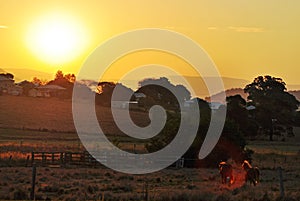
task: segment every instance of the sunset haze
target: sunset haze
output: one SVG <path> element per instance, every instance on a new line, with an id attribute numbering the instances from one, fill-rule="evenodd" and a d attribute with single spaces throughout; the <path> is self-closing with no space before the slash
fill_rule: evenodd
<path id="1" fill-rule="evenodd" d="M 85 60 L 98 45 L 114 36 L 134 29 L 151 28 L 158 28 L 176 31 L 189 37 L 205 49 L 215 63 L 222 76 L 243 79 L 252 81 L 256 76 L 268 74 L 283 78 L 287 84 L 299 84 L 300 60 L 298 55 L 300 51 L 300 17 L 299 13 L 300 2 L 291 0 L 243 1 L 237 0 L 219 1 L 160 1 L 156 0 L 150 1 L 60 1 L 6 1 L 2 0 L 0 10 L 0 36 L 1 52 L 0 69 L 19 68 L 35 70 L 53 74 L 59 69 L 65 72 L 77 73 Z M 144 54 L 138 53 L 131 55 L 128 59 L 124 58 L 119 67 L 125 72 L 137 64 L 161 63 L 178 69 L 184 61 L 173 62 L 177 59 L 167 59 L 171 56 L 162 55 L 152 52 L 153 62 L 149 61 L 149 52 Z M 187 76 L 194 76 L 193 71 L 182 65 L 180 73 Z M 115 75 L 111 73 L 112 80 Z"/>

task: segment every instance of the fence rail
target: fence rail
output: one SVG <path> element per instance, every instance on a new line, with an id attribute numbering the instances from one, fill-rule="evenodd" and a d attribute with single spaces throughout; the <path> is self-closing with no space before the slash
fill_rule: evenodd
<path id="1" fill-rule="evenodd" d="M 124 156 L 126 159 L 128 168 L 132 168 L 135 167 L 137 161 L 141 160 L 141 163 L 144 159 L 143 156 L 138 155 L 117 155 L 109 152 L 105 152 L 100 155 L 97 155 L 97 157 L 101 162 L 101 163 L 96 160 L 89 152 L 62 152 L 36 151 L 38 152 L 23 153 L 22 158 L 15 157 L 13 153 L 7 158 L 0 158 L 0 165 L 16 166 L 20 165 L 31 166 L 35 165 L 40 166 L 51 166 L 56 167 L 73 166 L 86 166 L 90 167 L 105 166 L 113 165 L 114 166 L 119 165 L 120 161 L 124 160 Z M 164 164 L 169 164 L 169 162 L 173 162 L 171 167 L 182 168 L 189 164 L 190 159 L 181 158 L 176 161 L 176 157 L 169 156 L 167 157 L 163 157 L 154 161 L 156 162 Z M 149 161 L 149 164 L 153 162 L 153 161 Z M 140 164 L 143 166 L 143 163 Z"/>
<path id="2" fill-rule="evenodd" d="M 87 152 L 32 152 L 31 155 L 31 164 L 44 165 L 58 165 L 62 166 L 67 165 L 73 165 L 92 166 L 96 166 L 100 164 Z"/>

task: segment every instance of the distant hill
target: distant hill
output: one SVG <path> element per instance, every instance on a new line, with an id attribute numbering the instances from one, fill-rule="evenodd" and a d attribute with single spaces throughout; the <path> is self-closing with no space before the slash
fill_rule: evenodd
<path id="1" fill-rule="evenodd" d="M 291 85 L 287 84 L 287 86 L 286 86 L 289 92 L 290 91 L 299 91 L 300 89 L 300 85 L 294 84 Z"/>
<path id="2" fill-rule="evenodd" d="M 10 73 L 14 74 L 16 83 L 25 80 L 32 81 L 33 77 L 37 77 L 40 79 L 44 79 L 49 80 L 53 79 L 54 75 L 46 72 L 28 69 L 22 68 L 24 69 L 10 68 L 0 68 L 0 73 Z M 237 93 L 242 95 L 242 97 L 246 97 L 246 95 L 241 93 L 243 93 L 242 90 L 247 84 L 251 83 L 251 81 L 243 79 L 234 78 L 226 77 L 222 77 L 223 83 L 227 93 L 235 95 Z M 184 76 L 183 78 L 190 83 L 194 90 L 196 96 L 202 98 L 208 97 L 209 95 L 206 85 L 202 78 L 191 76 Z M 134 91 L 138 88 L 137 84 L 139 80 L 124 80 L 124 84 L 128 87 L 132 88 Z M 289 91 L 296 91 L 296 96 L 300 100 L 299 95 L 297 95 L 297 90 L 300 90 L 300 85 L 294 84 L 290 85 L 286 85 Z M 182 77 L 178 76 L 170 76 L 169 79 L 174 84 L 182 84 Z M 215 83 L 218 78 L 216 77 L 205 77 L 209 84 Z M 94 89 L 97 82 L 93 81 L 85 80 L 84 82 L 89 85 L 89 82 L 93 84 L 92 88 Z M 212 94 L 216 95 L 221 92 L 217 89 L 213 89 Z"/>
<path id="3" fill-rule="evenodd" d="M 243 92 L 245 91 L 241 88 L 232 88 L 234 89 L 229 89 L 225 91 L 226 95 L 226 97 L 231 96 L 238 95 L 238 94 L 242 96 L 245 100 L 247 100 L 248 94 Z M 220 92 L 212 96 L 215 102 L 225 103 L 224 102 L 222 99 L 222 97 L 224 92 Z M 205 99 L 206 101 L 210 101 L 210 97 L 206 97 Z"/>
<path id="4" fill-rule="evenodd" d="M 194 90 L 196 96 L 203 98 L 210 95 L 209 94 L 206 85 L 203 79 L 204 78 L 192 76 L 182 76 L 184 77 L 178 76 L 168 76 L 168 77 L 172 84 L 183 84 L 183 79 L 184 79 L 191 85 Z M 225 89 L 238 88 L 244 88 L 246 85 L 250 83 L 250 81 L 242 79 L 231 78 L 227 77 L 222 77 Z M 124 80 L 123 83 L 125 85 L 132 88 L 134 90 L 136 90 L 138 86 L 137 87 L 137 82 L 141 80 Z M 209 84 L 214 85 L 219 78 L 217 77 L 206 77 L 205 79 Z M 213 89 L 212 94 L 215 94 L 220 92 L 221 90 L 217 89 Z"/>
<path id="5" fill-rule="evenodd" d="M 226 97 L 235 95 L 239 94 L 240 95 L 246 100 L 247 100 L 248 94 L 243 92 L 245 91 L 241 88 L 232 88 L 234 89 L 229 89 L 225 91 L 226 95 Z M 220 92 L 216 94 L 215 94 L 212 96 L 216 102 L 220 102 L 223 103 L 222 99 L 223 93 L 224 92 Z M 298 91 L 287 91 L 296 97 L 296 99 L 300 101 L 300 90 L 296 90 Z M 206 102 L 207 101 L 210 101 L 210 97 L 205 97 Z"/>
<path id="6" fill-rule="evenodd" d="M 183 78 L 189 83 L 194 90 L 195 94 L 192 95 L 194 95 L 201 98 L 205 98 L 205 97 L 209 96 L 209 93 L 206 85 L 202 77 L 186 76 L 182 77 L 180 76 L 170 76 L 169 79 L 173 84 L 182 84 L 182 82 Z M 222 77 L 223 82 L 224 86 L 225 89 L 238 88 L 244 88 L 248 83 L 249 85 L 250 81 L 242 79 L 231 78 L 227 77 Z M 214 86 L 214 83 L 216 83 L 217 79 L 220 79 L 217 77 L 207 77 L 205 78 L 208 84 Z M 133 89 L 135 89 L 137 81 L 133 80 L 125 80 L 124 83 L 128 86 L 134 86 Z M 210 94 L 216 94 L 220 92 L 222 90 L 212 87 L 212 93 Z"/>
<path id="7" fill-rule="evenodd" d="M 297 91 L 289 91 L 289 93 L 293 94 L 299 102 L 300 100 L 300 90 L 295 90 Z"/>
<path id="8" fill-rule="evenodd" d="M 31 81 L 34 78 L 32 77 L 37 77 L 40 79 L 50 80 L 53 79 L 54 75 L 41 71 L 33 70 L 29 69 L 7 68 L 0 68 L 0 73 L 11 73 L 15 76 L 14 77 L 15 82 L 19 82 L 25 80 Z"/>

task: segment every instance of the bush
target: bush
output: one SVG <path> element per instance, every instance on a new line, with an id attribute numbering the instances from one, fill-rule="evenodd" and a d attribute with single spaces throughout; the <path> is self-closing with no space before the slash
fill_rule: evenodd
<path id="1" fill-rule="evenodd" d="M 266 192 L 264 195 L 259 201 L 271 201 L 271 200 Z"/>
<path id="2" fill-rule="evenodd" d="M 223 195 L 219 195 L 216 199 L 215 201 L 230 201 L 230 198 L 227 196 Z"/>
<path id="3" fill-rule="evenodd" d="M 25 200 L 29 199 L 29 198 L 26 192 L 22 189 L 18 189 L 14 191 L 13 195 L 13 199 L 16 200 Z"/>

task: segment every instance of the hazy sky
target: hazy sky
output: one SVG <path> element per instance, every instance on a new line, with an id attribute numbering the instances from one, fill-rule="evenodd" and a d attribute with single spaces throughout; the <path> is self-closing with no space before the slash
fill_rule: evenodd
<path id="1" fill-rule="evenodd" d="M 186 1 L 182 0 L 123 0 L 101 1 L 45 0 L 41 1 L 25 0 L 0 0 L 0 68 L 26 68 L 53 73 L 58 69 L 68 72 L 77 73 L 85 59 L 100 43 L 117 34 L 134 29 L 145 28 L 160 28 L 169 29 L 184 34 L 199 43 L 208 53 L 216 64 L 222 76 L 240 78 L 250 80 L 259 75 L 269 74 L 283 78 L 289 84 L 299 84 L 300 64 L 300 1 L 294 0 L 193 0 Z M 168 65 L 173 65 L 183 69 L 188 67 L 172 58 L 164 62 L 165 55 L 160 55 L 156 53 L 146 52 L 144 56 L 138 54 L 119 62 L 123 67 L 151 63 L 149 55 L 156 61 L 160 61 Z M 192 71 L 183 71 L 183 74 L 192 75 Z"/>

